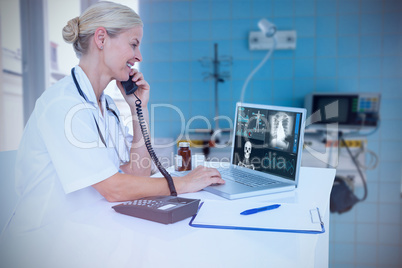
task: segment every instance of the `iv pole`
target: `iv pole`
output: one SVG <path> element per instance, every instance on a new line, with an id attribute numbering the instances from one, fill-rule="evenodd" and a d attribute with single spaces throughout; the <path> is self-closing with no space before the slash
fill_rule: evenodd
<path id="1" fill-rule="evenodd" d="M 225 56 L 219 57 L 218 52 L 218 45 L 216 42 L 214 45 L 214 55 L 213 59 L 206 57 L 199 60 L 204 67 L 209 67 L 212 61 L 213 73 L 204 73 L 204 81 L 212 79 L 214 80 L 214 94 L 215 118 L 219 118 L 219 106 L 218 87 L 219 83 L 225 82 L 225 80 L 230 78 L 229 72 L 220 72 L 220 66 L 224 64 L 230 65 L 233 59 L 229 56 Z M 219 120 L 215 120 L 215 128 L 214 132 L 219 131 Z"/>

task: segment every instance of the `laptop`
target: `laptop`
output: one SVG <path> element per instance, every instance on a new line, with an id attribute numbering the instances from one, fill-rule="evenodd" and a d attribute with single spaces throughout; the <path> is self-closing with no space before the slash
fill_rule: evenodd
<path id="1" fill-rule="evenodd" d="M 241 103 L 239 101 L 236 105 L 234 128 L 232 136 L 231 161 L 229 167 L 225 168 L 218 168 L 223 178 L 226 182 L 224 185 L 219 185 L 206 187 L 204 190 L 228 199 L 235 199 L 294 190 L 298 184 L 301 162 L 306 114 L 306 110 L 302 108 L 294 108 Z"/>

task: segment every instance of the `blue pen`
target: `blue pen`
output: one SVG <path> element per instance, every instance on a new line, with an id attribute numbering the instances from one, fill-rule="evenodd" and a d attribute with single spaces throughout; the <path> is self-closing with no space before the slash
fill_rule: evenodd
<path id="1" fill-rule="evenodd" d="M 249 215 L 264 211 L 276 209 L 280 207 L 282 205 L 278 204 L 276 204 L 272 205 L 258 208 L 254 208 L 252 209 L 246 210 L 240 213 L 242 215 Z"/>

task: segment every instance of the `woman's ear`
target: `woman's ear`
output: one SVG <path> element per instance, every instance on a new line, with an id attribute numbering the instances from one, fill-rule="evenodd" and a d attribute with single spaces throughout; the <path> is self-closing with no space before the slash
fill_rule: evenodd
<path id="1" fill-rule="evenodd" d="M 98 27 L 95 32 L 94 35 L 94 40 L 98 48 L 98 49 L 103 50 L 105 41 L 107 36 L 107 32 L 105 28 L 103 27 Z"/>

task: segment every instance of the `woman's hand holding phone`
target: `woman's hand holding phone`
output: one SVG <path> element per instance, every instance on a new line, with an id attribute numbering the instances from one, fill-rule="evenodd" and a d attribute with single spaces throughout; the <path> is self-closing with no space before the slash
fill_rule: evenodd
<path id="1" fill-rule="evenodd" d="M 130 73 L 130 78 L 137 86 L 138 87 L 134 94 L 140 99 L 142 103 L 141 105 L 142 107 L 146 107 L 149 100 L 149 93 L 150 87 L 148 83 L 144 78 L 143 74 L 136 69 L 132 69 Z M 127 103 L 129 104 L 130 108 L 134 108 L 135 106 L 135 102 L 137 99 L 133 94 L 129 94 L 127 95 L 121 81 L 116 81 L 116 83 Z"/>

